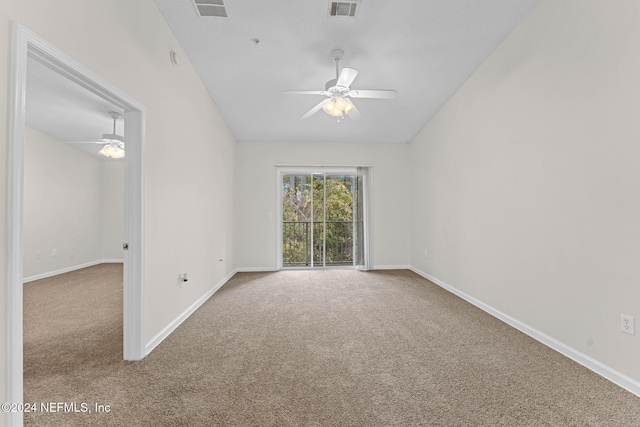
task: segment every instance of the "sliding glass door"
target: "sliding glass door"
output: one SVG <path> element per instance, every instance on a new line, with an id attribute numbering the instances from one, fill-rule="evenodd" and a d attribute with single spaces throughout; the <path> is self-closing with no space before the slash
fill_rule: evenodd
<path id="1" fill-rule="evenodd" d="M 327 171 L 312 173 L 285 173 L 281 174 L 282 216 L 281 236 L 282 242 L 282 267 L 321 268 L 331 266 L 364 266 L 365 254 L 363 177 L 354 170 L 347 171 Z"/>

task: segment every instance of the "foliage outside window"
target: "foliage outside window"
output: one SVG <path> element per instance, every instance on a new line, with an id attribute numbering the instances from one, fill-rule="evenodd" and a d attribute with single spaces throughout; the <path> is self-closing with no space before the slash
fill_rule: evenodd
<path id="1" fill-rule="evenodd" d="M 311 243 L 313 239 L 313 265 L 323 265 L 323 249 L 326 248 L 326 265 L 353 265 L 354 196 L 356 176 L 335 176 L 309 175 L 284 175 L 283 184 L 283 266 L 311 266 Z M 326 193 L 326 211 L 324 204 Z M 323 246 L 323 237 L 327 240 Z"/>

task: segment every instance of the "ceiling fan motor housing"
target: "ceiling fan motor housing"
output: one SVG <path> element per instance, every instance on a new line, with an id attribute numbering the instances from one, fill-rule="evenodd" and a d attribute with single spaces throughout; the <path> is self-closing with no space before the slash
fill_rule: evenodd
<path id="1" fill-rule="evenodd" d="M 325 85 L 325 90 L 332 96 L 340 95 L 345 96 L 349 91 L 349 87 L 339 86 L 336 85 L 337 81 L 337 79 L 333 79 L 328 81 Z"/>

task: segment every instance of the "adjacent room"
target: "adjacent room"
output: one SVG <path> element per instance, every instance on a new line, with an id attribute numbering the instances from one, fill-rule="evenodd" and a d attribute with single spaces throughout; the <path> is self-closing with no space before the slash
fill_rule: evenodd
<path id="1" fill-rule="evenodd" d="M 0 133 L 6 137 L 0 155 L 6 171 L 0 179 L 3 290 L 0 327 L 2 377 L 0 425 L 492 425 L 636 425 L 640 419 L 640 342 L 634 320 L 640 317 L 640 185 L 637 117 L 640 113 L 640 1 L 469 0 L 388 2 L 377 0 L 330 1 L 150 0 L 79 1 L 8 0 L 0 8 L 0 45 L 8 66 L 0 68 Z"/>
<path id="2" fill-rule="evenodd" d="M 25 398 L 41 396 L 38 400 L 49 400 L 42 395 L 60 395 L 62 385 L 78 372 L 78 367 L 118 363 L 123 358 L 122 301 L 123 284 L 124 190 L 124 160 L 99 154 L 113 145 L 102 140 L 123 133 L 122 114 L 112 105 L 33 59 L 28 59 L 27 74 L 23 213 L 24 382 Z M 88 137 L 98 127 L 108 133 Z"/>

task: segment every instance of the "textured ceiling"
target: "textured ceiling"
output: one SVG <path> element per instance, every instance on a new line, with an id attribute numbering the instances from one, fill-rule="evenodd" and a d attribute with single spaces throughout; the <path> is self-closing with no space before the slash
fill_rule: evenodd
<path id="1" fill-rule="evenodd" d="M 329 17 L 329 1 L 321 0 L 226 0 L 228 18 L 198 16 L 192 0 L 155 0 L 235 136 L 240 141 L 284 141 L 409 142 L 485 59 L 528 13 L 538 0 L 361 0 L 356 18 Z M 358 69 L 360 73 L 352 85 L 352 89 L 395 89 L 399 93 L 395 100 L 354 99 L 362 115 L 359 121 L 345 120 L 340 122 L 320 111 L 307 120 L 299 120 L 300 116 L 320 101 L 322 96 L 298 96 L 282 94 L 286 90 L 323 90 L 326 82 L 335 77 L 335 65 L 329 56 L 333 48 L 345 51 L 340 66 Z"/>

